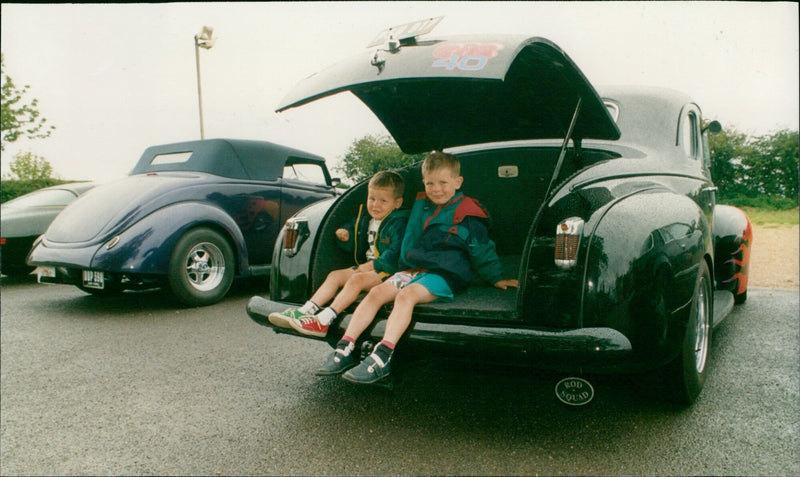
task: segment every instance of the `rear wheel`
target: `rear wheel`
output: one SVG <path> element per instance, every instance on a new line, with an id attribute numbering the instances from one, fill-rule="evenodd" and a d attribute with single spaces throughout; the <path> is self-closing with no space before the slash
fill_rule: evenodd
<path id="1" fill-rule="evenodd" d="M 710 273 L 704 260 L 700 265 L 689 317 L 683 339 L 680 353 L 666 368 L 667 385 L 675 402 L 684 405 L 689 405 L 696 401 L 703 387 L 706 378 L 707 364 L 711 341 L 712 294 Z"/>
<path id="2" fill-rule="evenodd" d="M 207 228 L 198 228 L 187 232 L 178 242 L 173 251 L 170 262 L 168 280 L 169 286 L 174 295 L 183 303 L 192 306 L 203 306 L 215 303 L 223 298 L 231 286 L 234 275 L 233 251 L 228 243 L 222 235 L 215 231 Z"/>

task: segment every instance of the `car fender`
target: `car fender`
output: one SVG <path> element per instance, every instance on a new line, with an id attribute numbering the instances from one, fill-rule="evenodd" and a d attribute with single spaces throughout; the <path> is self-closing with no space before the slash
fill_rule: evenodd
<path id="1" fill-rule="evenodd" d="M 237 273 L 242 274 L 248 272 L 248 254 L 243 236 L 235 222 L 225 211 L 212 205 L 196 202 L 182 202 L 165 207 L 148 215 L 109 240 L 96 251 L 91 263 L 91 269 L 126 273 L 149 274 L 167 274 L 171 254 L 176 243 L 185 232 L 192 228 L 204 226 L 218 230 L 229 239 L 237 258 Z"/>
<path id="2" fill-rule="evenodd" d="M 611 327 L 623 333 L 631 342 L 634 350 L 653 359 L 666 360 L 678 346 L 694 290 L 694 285 L 701 261 L 711 259 L 711 237 L 709 224 L 703 212 L 693 200 L 666 190 L 650 190 L 629 195 L 618 200 L 602 211 L 589 232 L 582 297 L 582 326 L 587 327 Z"/>
<path id="3" fill-rule="evenodd" d="M 716 289 L 731 291 L 735 296 L 739 296 L 747 292 L 750 258 L 753 236 L 752 225 L 746 213 L 740 209 L 732 206 L 722 205 L 716 205 L 714 209 L 714 216 L 712 229 L 714 241 L 714 273 L 716 284 Z"/>
<path id="4" fill-rule="evenodd" d="M 45 239 L 45 235 L 43 234 L 34 240 L 32 247 L 26 259 L 27 264 L 33 266 L 56 266 L 89 268 L 91 263 L 92 258 L 100 246 L 98 243 L 83 244 L 79 247 L 62 247 L 54 246 Z"/>
<path id="5" fill-rule="evenodd" d="M 320 226 L 331 207 L 338 199 L 330 198 L 312 204 L 297 212 L 290 220 L 301 219 L 306 221 L 308 233 L 293 254 L 287 253 L 283 247 L 287 225 L 283 225 L 276 240 L 273 252 L 270 280 L 270 295 L 272 300 L 284 302 L 297 303 L 304 302 L 310 295 L 311 282 L 310 277 L 310 266 L 313 254 L 318 248 L 317 243 L 319 236 Z"/>

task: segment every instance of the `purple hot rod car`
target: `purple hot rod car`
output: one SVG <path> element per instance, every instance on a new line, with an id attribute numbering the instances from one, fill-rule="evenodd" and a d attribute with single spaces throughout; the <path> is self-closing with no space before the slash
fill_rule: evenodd
<path id="1" fill-rule="evenodd" d="M 264 141 L 211 139 L 150 147 L 146 149 L 128 177 L 96 188 L 66 207 L 36 242 L 28 258 L 28 264 L 36 266 L 40 282 L 72 284 L 92 294 L 103 295 L 129 289 L 168 287 L 181 302 L 192 306 L 213 304 L 224 297 L 235 276 L 269 274 L 274 239 L 286 219 L 302 208 L 314 202 L 336 196 L 334 185 L 322 157 Z"/>

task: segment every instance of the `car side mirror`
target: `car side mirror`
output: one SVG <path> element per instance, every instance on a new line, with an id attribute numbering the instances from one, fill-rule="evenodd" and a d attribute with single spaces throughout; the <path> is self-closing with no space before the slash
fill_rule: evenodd
<path id="1" fill-rule="evenodd" d="M 341 179 L 339 178 L 331 178 L 331 186 L 335 188 L 336 187 L 338 187 L 341 183 Z"/>
<path id="2" fill-rule="evenodd" d="M 705 125 L 704 129 L 703 127 L 703 132 L 704 132 L 708 131 L 709 133 L 714 134 L 718 133 L 722 131 L 722 127 L 718 120 L 714 120 Z"/>

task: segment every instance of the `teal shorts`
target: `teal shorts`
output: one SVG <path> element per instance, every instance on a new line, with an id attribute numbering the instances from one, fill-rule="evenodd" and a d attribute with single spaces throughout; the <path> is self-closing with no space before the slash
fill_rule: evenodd
<path id="1" fill-rule="evenodd" d="M 408 270 L 395 273 L 387 281 L 392 282 L 399 290 L 413 284 L 418 283 L 425 287 L 427 290 L 440 299 L 453 300 L 453 292 L 445 280 L 441 276 L 430 273 Z"/>

